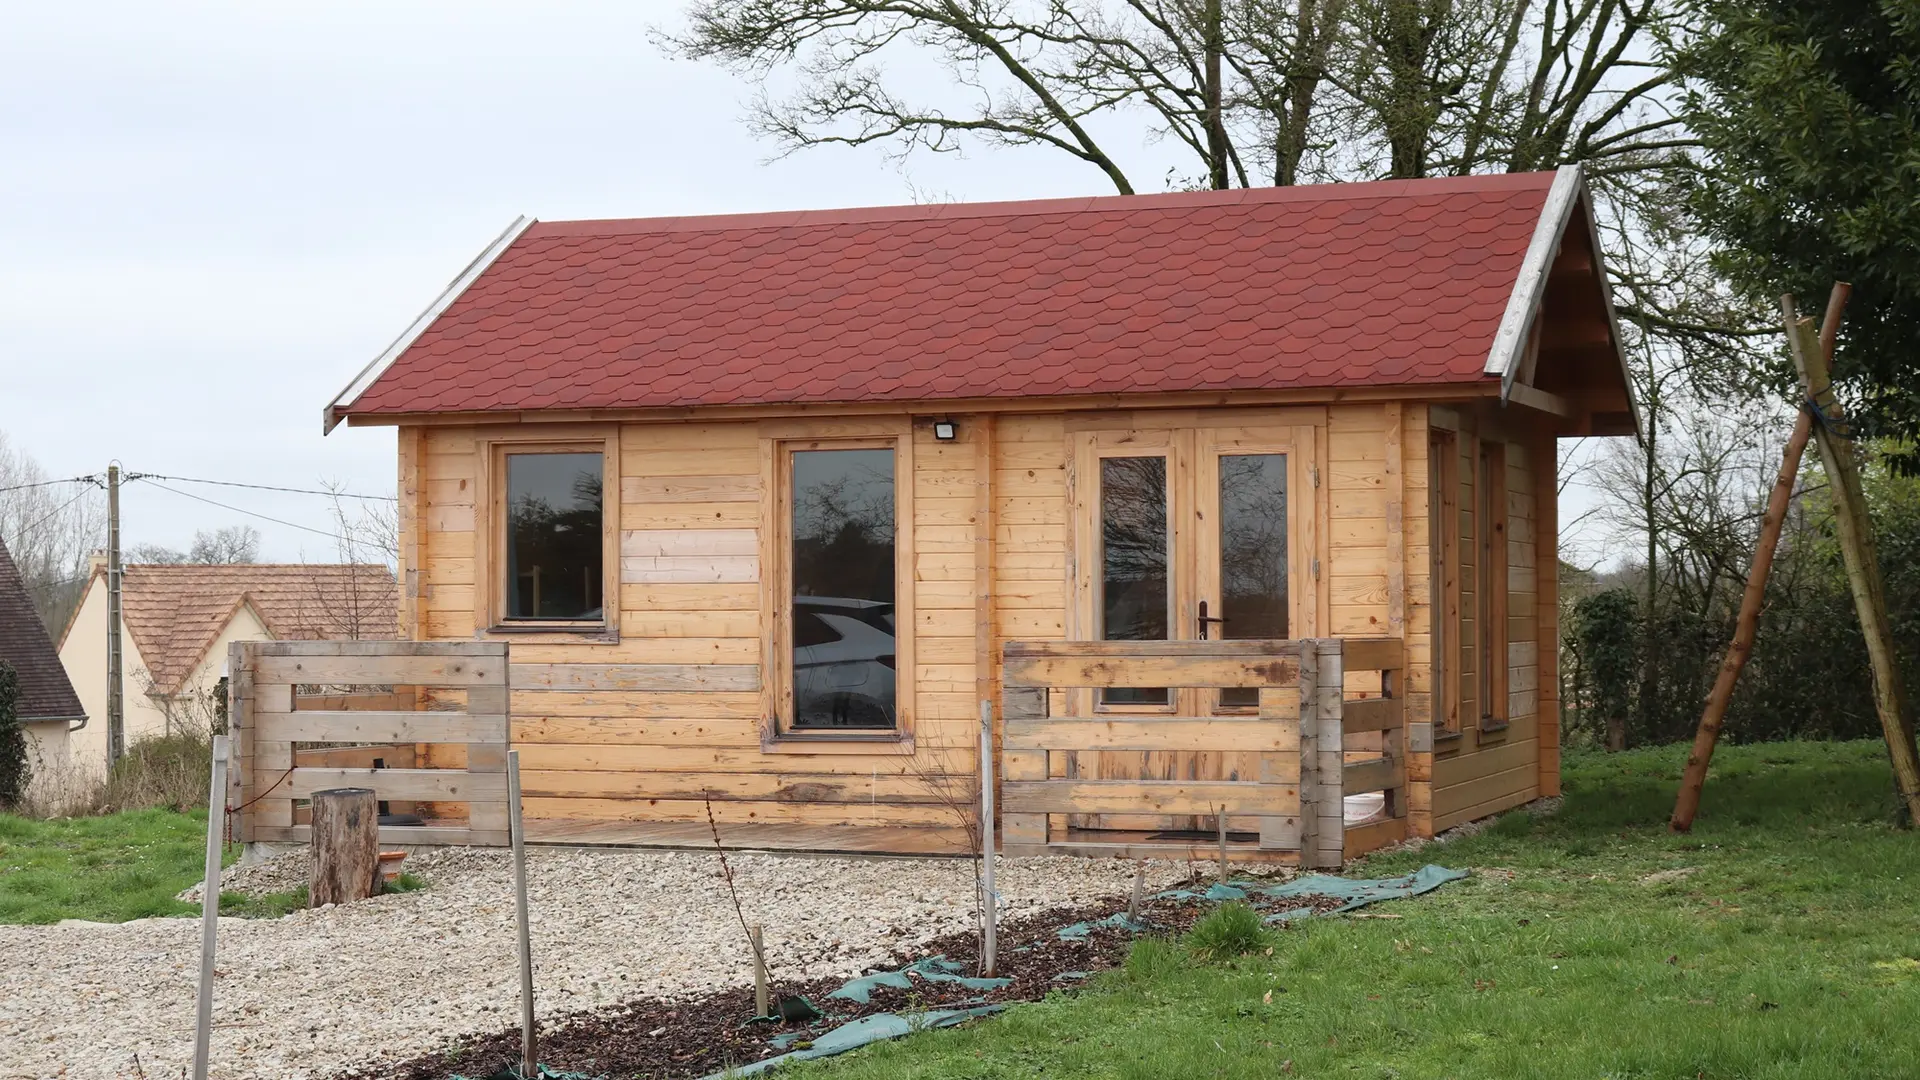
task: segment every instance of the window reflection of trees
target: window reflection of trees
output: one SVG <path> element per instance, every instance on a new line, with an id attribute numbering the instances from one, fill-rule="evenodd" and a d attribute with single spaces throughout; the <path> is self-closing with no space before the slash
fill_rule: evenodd
<path id="1" fill-rule="evenodd" d="M 509 569 L 514 590 L 508 618 L 583 618 L 595 616 L 601 607 L 602 551 L 602 481 L 599 455 L 510 455 L 509 460 L 507 521 Z M 538 457 L 581 459 L 565 489 L 565 497 L 530 459 Z"/>
<path id="2" fill-rule="evenodd" d="M 1168 551 L 1166 458 L 1156 457 L 1110 457 L 1101 459 L 1101 506 L 1104 637 L 1110 640 L 1160 640 L 1168 637 Z"/>
<path id="3" fill-rule="evenodd" d="M 1288 555 L 1286 463 L 1285 455 L 1238 455 L 1220 457 L 1221 614 L 1229 620 L 1222 636 L 1245 638 L 1285 638 L 1288 634 Z"/>
<path id="4" fill-rule="evenodd" d="M 796 596 L 840 597 L 888 602 L 895 600 L 895 488 L 892 450 L 797 451 L 793 456 L 793 590 Z"/>

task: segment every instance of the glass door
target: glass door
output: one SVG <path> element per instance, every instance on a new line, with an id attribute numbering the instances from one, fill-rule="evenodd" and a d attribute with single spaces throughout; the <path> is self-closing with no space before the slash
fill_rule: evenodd
<path id="1" fill-rule="evenodd" d="M 1083 431 L 1074 436 L 1071 494 L 1075 576 L 1070 636 L 1083 640 L 1287 639 L 1299 631 L 1315 590 L 1298 575 L 1311 556 L 1312 523 L 1296 517 L 1295 504 L 1310 517 L 1313 504 L 1308 462 L 1315 444 L 1312 426 L 1243 427 Z M 1238 779 L 1257 775 L 1258 756 L 1195 751 L 1111 752 L 1073 754 L 1069 774 L 1094 779 Z M 1072 716 L 1122 712 L 1193 716 L 1254 713 L 1258 706 L 1257 688 L 1138 688 L 1072 693 L 1067 704 Z M 1211 831 L 1212 819 L 1104 813 L 1074 817 L 1074 827 L 1164 832 Z M 1257 826 L 1234 820 L 1234 831 Z"/>

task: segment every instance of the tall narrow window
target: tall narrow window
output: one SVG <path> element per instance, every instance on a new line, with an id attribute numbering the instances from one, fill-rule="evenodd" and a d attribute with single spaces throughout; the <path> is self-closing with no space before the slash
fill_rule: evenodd
<path id="1" fill-rule="evenodd" d="M 1219 458 L 1220 608 L 1217 632 L 1202 626 L 1202 633 L 1216 633 L 1223 638 L 1286 639 L 1289 635 L 1287 493 L 1287 459 L 1285 454 L 1224 455 Z M 1229 707 L 1257 707 L 1258 688 L 1223 688 L 1220 704 Z"/>
<path id="2" fill-rule="evenodd" d="M 790 457 L 790 575 L 792 602 L 790 642 L 792 731 L 885 731 L 897 727 L 895 453 L 891 447 L 794 451 Z"/>
<path id="3" fill-rule="evenodd" d="M 1166 458 L 1157 456 L 1102 457 L 1100 465 L 1101 583 L 1101 629 L 1104 640 L 1166 640 L 1170 637 L 1170 596 L 1167 467 Z M 1103 700 L 1110 704 L 1167 704 L 1170 698 L 1165 688 L 1106 689 Z"/>
<path id="4" fill-rule="evenodd" d="M 1476 528 L 1478 563 L 1476 570 L 1476 623 L 1480 639 L 1477 660 L 1480 725 L 1483 730 L 1497 730 L 1507 723 L 1507 564 L 1506 477 L 1504 445 L 1490 440 L 1481 442 L 1476 492 L 1478 502 Z"/>
<path id="5" fill-rule="evenodd" d="M 1458 440 L 1454 431 L 1436 428 L 1431 430 L 1429 448 L 1430 515 L 1433 658 L 1431 713 L 1435 738 L 1460 734 L 1463 688 L 1460 683 L 1463 646 L 1461 559 L 1462 515 L 1460 511 L 1461 468 Z"/>
<path id="6" fill-rule="evenodd" d="M 568 452 L 506 453 L 505 526 L 506 619 L 511 621 L 604 622 L 603 454 Z"/>

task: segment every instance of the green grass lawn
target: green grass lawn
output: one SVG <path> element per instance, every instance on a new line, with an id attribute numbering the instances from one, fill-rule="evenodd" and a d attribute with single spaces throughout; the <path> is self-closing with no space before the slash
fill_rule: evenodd
<path id="1" fill-rule="evenodd" d="M 0 814 L 0 923 L 44 924 L 70 918 L 110 923 L 152 916 L 199 916 L 200 906 L 173 898 L 202 879 L 206 838 L 206 812 L 181 813 L 153 808 L 96 817 L 45 821 Z M 221 914 L 251 917 L 276 917 L 305 906 L 305 889 L 253 897 L 231 892 L 222 893 Z M 417 878 L 404 874 L 393 891 L 407 891 L 424 886 Z M 229 845 L 224 858 L 229 865 L 238 857 L 239 846 Z"/>
<path id="2" fill-rule="evenodd" d="M 1423 898 L 1369 909 L 1388 918 L 1323 918 L 1270 934 L 1270 947 L 1226 964 L 1199 964 L 1177 943 L 1143 942 L 1122 971 L 968 1029 L 929 1033 L 806 1067 L 839 1079 L 1057 1077 L 1626 1078 L 1686 1080 L 1920 1076 L 1920 835 L 1894 829 L 1889 773 L 1880 744 L 1777 744 L 1721 749 L 1694 835 L 1670 836 L 1664 828 L 1685 748 L 1567 756 L 1565 807 L 1549 819 L 1513 814 L 1476 836 L 1421 852 L 1374 857 L 1348 871 L 1364 877 L 1403 873 L 1427 861 L 1474 868 L 1475 876 Z"/>

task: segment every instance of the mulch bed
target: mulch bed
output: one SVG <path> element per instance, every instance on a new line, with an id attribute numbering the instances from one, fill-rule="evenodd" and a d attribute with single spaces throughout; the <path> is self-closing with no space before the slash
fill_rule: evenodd
<path id="1" fill-rule="evenodd" d="M 912 990 L 876 987 L 865 1005 L 826 996 L 848 980 L 835 978 L 774 985 L 775 998 L 796 994 L 810 999 L 828 1018 L 810 1023 L 746 1024 L 755 1011 L 751 986 L 680 999 L 650 998 L 543 1022 L 538 1059 L 551 1069 L 615 1078 L 643 1077 L 652 1080 L 689 1080 L 776 1055 L 768 1040 L 784 1031 L 821 1033 L 862 1016 L 1038 1000 L 1053 992 L 1074 987 L 1079 980 L 1055 978 L 1067 972 L 1099 972 L 1122 964 L 1137 936 L 1117 928 L 1097 927 L 1084 940 L 1062 940 L 1056 931 L 1074 923 L 1104 919 L 1126 905 L 1124 899 L 1088 907 L 1055 909 L 1000 925 L 997 975 L 1014 980 L 1004 988 L 984 992 L 956 983 L 915 980 Z M 451 1076 L 487 1077 L 519 1064 L 521 1034 L 517 1027 L 461 1040 L 446 1049 L 400 1061 L 374 1061 L 346 1075 L 389 1080 L 447 1080 Z M 1140 914 L 1159 934 L 1180 934 L 1215 905 L 1201 902 L 1151 901 Z M 893 969 L 920 956 L 940 955 L 967 964 L 966 975 L 976 973 L 978 940 L 968 931 L 939 939 L 876 970 Z M 1343 902 L 1332 897 L 1299 897 L 1286 905 L 1331 910 Z"/>

